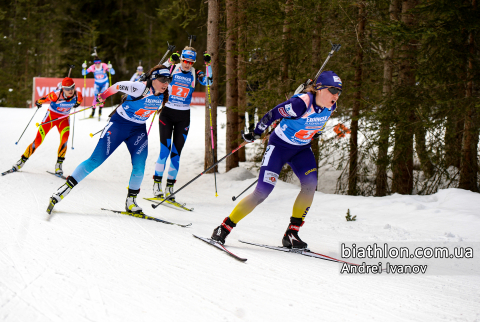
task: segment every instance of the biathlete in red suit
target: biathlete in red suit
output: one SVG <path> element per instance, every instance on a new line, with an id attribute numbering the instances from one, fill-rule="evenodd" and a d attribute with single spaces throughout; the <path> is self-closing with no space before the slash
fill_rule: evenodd
<path id="1" fill-rule="evenodd" d="M 42 108 L 42 104 L 50 102 L 49 108 L 42 122 L 43 123 L 50 121 L 69 114 L 72 107 L 75 108 L 79 106 L 83 102 L 82 93 L 75 91 L 75 85 L 72 79 L 67 77 L 62 80 L 62 87 L 50 93 L 36 101 L 35 104 L 38 108 Z M 58 151 L 58 158 L 55 167 L 55 173 L 58 174 L 63 175 L 62 164 L 65 159 L 65 155 L 67 150 L 67 144 L 69 136 L 69 118 L 67 117 L 61 119 L 44 125 L 40 125 L 35 140 L 27 148 L 21 158 L 13 167 L 17 171 L 24 166 L 25 163 L 40 145 L 44 141 L 45 137 L 52 128 L 56 126 L 60 134 L 60 143 Z"/>

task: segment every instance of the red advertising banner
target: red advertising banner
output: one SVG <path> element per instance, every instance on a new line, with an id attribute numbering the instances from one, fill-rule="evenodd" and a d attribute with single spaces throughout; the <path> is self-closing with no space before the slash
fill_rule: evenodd
<path id="1" fill-rule="evenodd" d="M 33 89 L 32 102 L 31 106 L 34 106 L 34 102 L 40 98 L 55 90 L 63 78 L 34 77 L 33 82 Z M 81 105 L 91 106 L 93 102 L 94 92 L 94 79 L 90 78 L 86 78 L 86 88 L 84 88 L 84 78 L 73 78 L 76 86 L 76 90 L 82 93 L 85 102 Z"/>
<path id="2" fill-rule="evenodd" d="M 205 101 L 206 93 L 204 92 L 194 92 L 192 95 L 191 105 L 200 105 L 205 106 Z"/>
<path id="3" fill-rule="evenodd" d="M 30 107 L 34 106 L 34 102 L 40 98 L 55 90 L 63 78 L 34 77 L 33 82 L 33 88 L 32 103 Z M 81 106 L 90 106 L 93 104 L 94 90 L 94 78 L 86 78 L 86 88 L 84 88 L 84 78 L 73 78 L 76 85 L 76 90 L 81 92 L 83 96 L 84 100 Z M 192 98 L 191 105 L 205 105 L 205 92 L 193 92 Z"/>

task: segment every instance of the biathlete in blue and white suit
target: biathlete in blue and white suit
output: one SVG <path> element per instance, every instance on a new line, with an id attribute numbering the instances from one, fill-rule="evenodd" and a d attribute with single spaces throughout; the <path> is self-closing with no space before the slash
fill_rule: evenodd
<path id="1" fill-rule="evenodd" d="M 190 126 L 190 106 L 196 83 L 198 82 L 203 85 L 212 84 L 211 78 L 212 70 L 210 66 L 211 58 L 209 54 L 204 53 L 204 61 L 208 69 L 209 80 L 202 71 L 192 68 L 197 56 L 196 49 L 186 46 L 180 55 L 177 53 L 172 54 L 168 62 L 164 63 L 167 67 L 171 66 L 172 72 L 172 81 L 169 87 L 169 98 L 167 104 L 162 110 L 159 117 L 160 147 L 160 153 L 155 167 L 153 192 L 155 197 L 164 197 L 162 189 L 162 181 L 168 156 L 170 156 L 170 165 L 167 174 L 166 197 L 173 193 L 173 186 L 178 175 L 181 153 L 187 138 Z M 171 65 L 178 60 L 182 61 L 179 64 Z M 169 199 L 174 201 L 174 198 Z"/>
<path id="2" fill-rule="evenodd" d="M 107 74 L 108 71 L 111 75 L 115 75 L 115 71 L 110 63 L 108 65 L 101 62 L 101 59 L 96 56 L 94 58 L 94 64 L 87 69 L 86 63 L 82 63 L 82 75 L 84 76 L 91 72 L 94 74 L 94 99 L 92 105 L 96 105 L 96 99 L 99 93 L 103 93 L 109 86 L 109 78 Z M 95 107 L 94 107 L 90 116 L 90 118 L 93 118 L 95 113 Z M 99 116 L 101 115 L 102 107 L 99 107 Z"/>
<path id="3" fill-rule="evenodd" d="M 146 160 L 148 153 L 148 138 L 145 124 L 150 115 L 156 112 L 160 106 L 164 105 L 168 99 L 168 85 L 171 81 L 170 70 L 164 66 L 156 66 L 150 71 L 147 83 L 123 81 L 115 84 L 98 96 L 100 102 L 104 102 L 106 98 L 118 92 L 127 94 L 126 99 L 116 110 L 101 134 L 97 145 L 90 158 L 81 163 L 67 179 L 66 183 L 62 186 L 52 195 L 47 212 L 51 213 L 54 205 L 62 200 L 71 190 L 75 186 L 105 161 L 116 149 L 124 141 L 131 155 L 132 171 L 129 183 L 128 195 L 126 201 L 126 212 L 142 213 L 142 209 L 136 202 L 136 197 L 140 191 L 140 186 L 143 180 Z"/>
<path id="4" fill-rule="evenodd" d="M 268 145 L 264 154 L 260 170 L 258 183 L 254 191 L 239 202 L 229 216 L 224 219 L 223 223 L 213 231 L 212 238 L 224 244 L 227 236 L 236 224 L 267 198 L 274 188 L 284 164 L 288 163 L 301 182 L 301 190 L 295 201 L 290 222 L 282 241 L 283 247 L 294 248 L 306 248 L 307 244 L 300 239 L 298 232 L 303 223 L 312 203 L 317 184 L 317 166 L 314 155 L 311 149 L 311 142 L 315 135 L 320 132 L 332 113 L 336 108 L 336 103 L 342 91 L 341 79 L 333 71 L 325 71 L 319 77 L 315 86 L 307 89 L 307 93 L 295 95 L 290 99 L 278 105 L 263 116 L 253 132 L 242 135 L 245 141 L 252 142 L 256 139 L 276 120 L 281 119 L 281 121 L 270 136 Z"/>

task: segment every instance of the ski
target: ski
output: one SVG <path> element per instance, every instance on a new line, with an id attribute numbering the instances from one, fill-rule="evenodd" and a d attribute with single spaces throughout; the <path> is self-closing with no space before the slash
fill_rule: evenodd
<path id="1" fill-rule="evenodd" d="M 168 204 L 181 209 L 188 211 L 192 211 L 195 209 L 193 208 L 189 208 L 184 205 L 186 204 L 181 204 L 175 201 L 167 200 L 161 204 L 164 205 Z M 152 198 L 144 198 L 145 200 L 152 201 L 158 204 L 166 199 L 159 197 L 154 197 Z"/>
<path id="2" fill-rule="evenodd" d="M 211 245 L 225 252 L 232 257 L 242 262 L 248 261 L 247 260 L 246 258 L 242 258 L 235 254 L 230 251 L 221 244 L 218 242 L 209 238 L 201 237 L 194 234 L 193 235 L 193 236 L 205 242 L 206 243 Z"/>
<path id="3" fill-rule="evenodd" d="M 10 173 L 16 172 L 18 171 L 14 168 L 13 168 L 11 169 L 10 169 L 2 173 L 2 176 L 4 176 Z"/>
<path id="4" fill-rule="evenodd" d="M 67 180 L 67 178 L 65 176 L 58 174 L 48 171 L 46 171 L 46 172 L 55 176 L 59 178 L 61 178 L 65 180 Z"/>
<path id="5" fill-rule="evenodd" d="M 101 210 L 110 211 L 115 213 L 122 214 L 139 218 L 141 218 L 158 222 L 166 224 L 175 225 L 182 227 L 188 227 L 192 225 L 192 223 L 186 224 L 186 225 L 175 223 L 161 219 L 154 217 L 149 216 L 142 213 L 135 213 L 123 211 L 113 210 L 109 209 L 101 208 Z"/>
<path id="6" fill-rule="evenodd" d="M 294 253 L 307 256 L 321 259 L 329 261 L 341 263 L 345 263 L 351 265 L 359 266 L 359 264 L 356 264 L 337 259 L 329 256 L 313 252 L 307 249 L 294 249 L 283 247 L 273 246 L 261 244 L 254 243 L 245 241 L 239 240 L 239 242 L 260 247 L 262 247 L 279 251 Z"/>

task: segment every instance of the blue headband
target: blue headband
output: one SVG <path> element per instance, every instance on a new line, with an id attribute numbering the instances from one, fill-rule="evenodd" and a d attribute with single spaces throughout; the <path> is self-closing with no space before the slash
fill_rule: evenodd
<path id="1" fill-rule="evenodd" d="M 183 50 L 181 56 L 182 59 L 187 59 L 196 62 L 196 52 L 191 50 Z"/>

